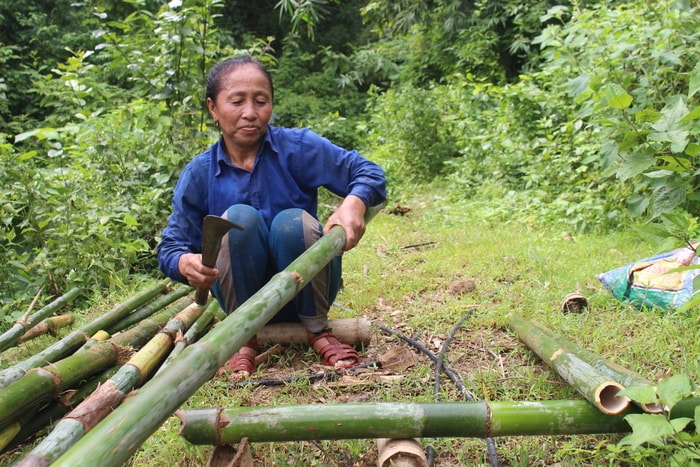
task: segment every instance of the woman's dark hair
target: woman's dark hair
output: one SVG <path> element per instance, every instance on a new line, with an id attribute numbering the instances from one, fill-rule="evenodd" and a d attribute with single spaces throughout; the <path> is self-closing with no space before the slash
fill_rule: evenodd
<path id="1" fill-rule="evenodd" d="M 271 96 L 274 102 L 274 88 L 271 76 L 265 66 L 260 62 L 249 56 L 242 57 L 230 58 L 222 61 L 215 65 L 210 71 L 208 75 L 206 84 L 205 97 L 211 99 L 214 103 L 216 97 L 221 89 L 222 85 L 222 77 L 233 71 L 239 67 L 244 65 L 251 64 L 258 68 L 265 76 L 268 80 L 271 92 Z"/>

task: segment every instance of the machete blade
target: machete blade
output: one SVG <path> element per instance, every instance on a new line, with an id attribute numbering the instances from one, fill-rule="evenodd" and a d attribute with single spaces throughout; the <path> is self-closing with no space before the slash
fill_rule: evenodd
<path id="1" fill-rule="evenodd" d="M 202 263 L 209 267 L 214 267 L 215 265 L 222 237 L 232 228 L 242 230 L 241 226 L 219 216 L 206 215 L 203 222 L 202 247 Z"/>
<path id="2" fill-rule="evenodd" d="M 208 215 L 204 217 L 202 232 L 202 263 L 206 266 L 211 267 L 215 267 L 218 254 L 222 238 L 231 228 L 242 230 L 241 226 L 219 216 Z M 209 292 L 208 288 L 198 288 L 195 297 L 195 302 L 200 305 L 204 305 L 207 300 Z"/>

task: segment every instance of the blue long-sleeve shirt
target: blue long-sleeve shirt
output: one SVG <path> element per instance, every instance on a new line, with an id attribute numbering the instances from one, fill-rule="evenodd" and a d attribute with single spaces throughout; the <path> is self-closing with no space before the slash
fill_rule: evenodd
<path id="1" fill-rule="evenodd" d="M 285 208 L 302 208 L 317 218 L 318 188 L 323 186 L 338 196 L 357 195 L 368 207 L 378 205 L 386 199 L 386 182 L 383 171 L 377 164 L 362 157 L 357 151 L 343 149 L 308 129 L 291 129 L 269 126 L 256 157 L 253 169 L 249 172 L 231 164 L 224 150 L 222 138 L 187 164 L 175 188 L 172 204 L 173 210 L 157 249 L 160 268 L 165 275 L 181 282 L 187 282 L 177 269 L 181 254 L 201 252 L 203 218 L 208 214 L 221 215 L 233 204 L 247 204 L 259 210 L 269 227 L 274 217 Z"/>

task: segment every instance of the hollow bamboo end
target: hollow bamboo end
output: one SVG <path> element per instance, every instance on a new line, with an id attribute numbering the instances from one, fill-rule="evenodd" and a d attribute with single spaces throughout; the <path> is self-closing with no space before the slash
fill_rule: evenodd
<path id="1" fill-rule="evenodd" d="M 656 414 L 664 412 L 664 411 L 668 408 L 661 404 L 651 403 L 649 404 L 641 404 L 639 405 L 645 413 Z"/>
<path id="2" fill-rule="evenodd" d="M 377 439 L 378 457 L 377 467 L 388 467 L 392 466 L 403 467 L 428 467 L 428 461 L 419 440 L 414 438 L 398 439 L 390 439 L 383 438 Z"/>
<path id="3" fill-rule="evenodd" d="M 588 308 L 588 303 L 586 298 L 583 294 L 579 293 L 571 293 L 566 295 L 560 304 L 560 308 L 563 313 L 580 313 L 584 311 Z"/>
<path id="4" fill-rule="evenodd" d="M 629 406 L 631 399 L 625 396 L 619 396 L 618 393 L 625 388 L 617 382 L 606 382 L 599 387 L 596 393 L 596 399 L 598 407 L 600 410 L 607 414 L 618 414 L 625 410 Z"/>

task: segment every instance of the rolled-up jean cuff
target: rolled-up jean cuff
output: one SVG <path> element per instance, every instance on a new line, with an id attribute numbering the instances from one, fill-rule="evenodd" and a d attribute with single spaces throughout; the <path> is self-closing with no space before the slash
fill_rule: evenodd
<path id="1" fill-rule="evenodd" d="M 327 327 L 328 321 L 327 315 L 319 315 L 311 317 L 299 315 L 299 319 L 305 329 L 313 333 L 320 333 Z"/>

